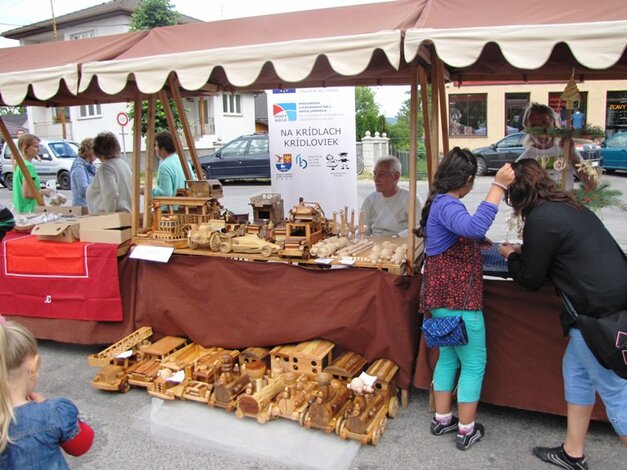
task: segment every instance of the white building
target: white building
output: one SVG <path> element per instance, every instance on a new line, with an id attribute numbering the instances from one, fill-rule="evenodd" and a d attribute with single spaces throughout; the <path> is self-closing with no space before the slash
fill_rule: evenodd
<path id="1" fill-rule="evenodd" d="M 57 17 L 56 22 L 56 39 L 54 29 L 53 18 L 1 33 L 4 38 L 19 40 L 21 46 L 58 40 L 73 40 L 124 33 L 129 31 L 132 13 L 138 8 L 140 0 L 114 0 L 102 4 Z M 186 98 L 184 102 L 188 121 L 195 139 L 195 143 L 201 154 L 213 151 L 217 147 L 240 135 L 255 132 L 255 120 L 254 95 L 249 93 L 237 94 L 229 93 L 206 97 Z M 29 131 L 44 139 L 64 137 L 78 141 L 105 131 L 110 131 L 118 135 L 128 151 L 132 146 L 132 122 L 123 128 L 118 124 L 117 117 L 119 113 L 130 111 L 132 104 L 115 102 L 114 104 L 94 104 L 65 108 L 27 107 Z M 188 23 L 200 21 L 184 15 L 179 15 L 179 23 Z M 65 115 L 65 124 L 62 118 L 63 111 Z"/>

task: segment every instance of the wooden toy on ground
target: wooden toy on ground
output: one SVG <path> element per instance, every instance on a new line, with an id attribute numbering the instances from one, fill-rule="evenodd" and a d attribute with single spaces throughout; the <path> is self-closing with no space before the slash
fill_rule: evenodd
<path id="1" fill-rule="evenodd" d="M 138 358 L 137 354 L 140 346 L 145 346 L 150 344 L 149 338 L 152 336 L 152 328 L 148 327 L 142 327 L 99 353 L 93 354 L 88 357 L 88 362 L 90 366 L 102 367 L 92 382 L 92 386 L 99 389 L 109 391 L 119 391 L 126 394 L 130 389 L 130 385 L 127 378 L 127 370 L 129 366 L 137 362 Z"/>
<path id="2" fill-rule="evenodd" d="M 188 342 L 185 338 L 167 336 L 154 343 L 147 346 L 140 347 L 138 354 L 139 358 L 138 362 L 129 367 L 127 371 L 129 384 L 137 386 L 147 387 L 154 381 L 161 366 L 161 362 L 169 355 L 186 346 Z"/>
<path id="3" fill-rule="evenodd" d="M 329 432 L 335 431 L 337 426 L 340 422 L 346 408 L 350 403 L 350 394 L 344 382 L 333 378 L 331 374 L 324 372 L 318 374 L 316 378 L 317 384 L 316 398 L 306 412 L 303 418 L 303 427 L 320 429 Z"/>
<path id="4" fill-rule="evenodd" d="M 245 393 L 238 397 L 236 415 L 241 418 L 245 416 L 256 418 L 259 423 L 264 423 L 269 419 L 269 414 L 267 411 L 276 395 L 281 392 L 284 386 L 283 374 L 271 377 L 267 376 L 267 365 L 263 362 L 254 361 L 247 364 L 245 373 L 249 376 L 250 381 L 246 388 Z"/>
<path id="5" fill-rule="evenodd" d="M 342 439 L 352 439 L 357 440 L 363 444 L 378 445 L 387 425 L 387 417 L 393 418 L 398 414 L 399 404 L 397 395 L 396 376 L 399 367 L 392 361 L 385 359 L 378 359 L 368 368 L 367 375 L 376 379 L 372 385 L 366 385 L 364 380 L 360 377 L 352 379 L 348 387 L 351 392 L 352 396 L 349 406 L 345 408 L 343 417 L 339 421 L 336 431 Z"/>
<path id="6" fill-rule="evenodd" d="M 236 361 L 239 355 L 239 350 L 226 350 L 217 346 L 216 348 L 210 348 L 210 352 L 194 361 L 191 379 L 184 383 L 182 398 L 203 403 L 208 403 L 214 384 L 217 380 L 223 371 L 221 357 L 225 354 L 230 354 Z"/>
<path id="7" fill-rule="evenodd" d="M 367 360 L 359 354 L 351 351 L 346 351 L 337 358 L 328 366 L 324 368 L 323 372 L 329 373 L 336 379 L 341 380 L 347 383 L 353 378 L 362 372 L 367 364 Z"/>
<path id="8" fill-rule="evenodd" d="M 155 379 L 147 388 L 148 393 L 159 398 L 172 400 L 176 397 L 181 398 L 183 394 L 187 381 L 191 380 L 193 367 L 197 362 L 205 356 L 215 354 L 217 348 L 205 348 L 195 343 L 191 343 L 171 354 L 162 360 L 159 370 Z"/>

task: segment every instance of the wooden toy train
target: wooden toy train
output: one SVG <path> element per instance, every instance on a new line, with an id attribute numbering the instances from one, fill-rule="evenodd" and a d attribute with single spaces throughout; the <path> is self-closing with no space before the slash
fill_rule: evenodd
<path id="1" fill-rule="evenodd" d="M 240 418 L 251 417 L 261 423 L 280 418 L 296 421 L 302 426 L 335 433 L 343 439 L 354 439 L 363 444 L 378 444 L 386 428 L 388 418 L 395 418 L 399 409 L 398 390 L 396 384 L 398 365 L 387 359 L 377 359 L 367 368 L 367 360 L 357 353 L 348 351 L 333 359 L 334 343 L 320 339 L 294 344 L 277 346 L 272 349 L 251 347 L 242 351 L 213 347 L 204 347 L 181 338 L 168 336 L 151 343 L 152 328 L 143 327 L 104 350 L 88 357 L 89 364 L 101 368 L 91 383 L 97 389 L 127 393 L 131 387 L 144 387 L 151 395 L 168 400 L 177 399 L 190 400 L 232 411 Z"/>

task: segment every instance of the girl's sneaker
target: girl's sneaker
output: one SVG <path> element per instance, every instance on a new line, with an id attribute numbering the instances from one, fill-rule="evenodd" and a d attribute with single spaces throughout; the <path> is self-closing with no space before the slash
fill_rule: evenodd
<path id="1" fill-rule="evenodd" d="M 483 438 L 485 432 L 483 424 L 476 423 L 472 432 L 466 433 L 462 433 L 458 432 L 456 436 L 456 447 L 460 450 L 464 451 L 471 447 L 475 443 L 479 441 Z"/>
<path id="2" fill-rule="evenodd" d="M 458 427 L 459 420 L 457 417 L 453 416 L 451 420 L 448 424 L 443 424 L 437 421 L 436 418 L 433 418 L 430 425 L 430 430 L 433 435 L 441 435 L 452 432 L 456 431 Z"/>

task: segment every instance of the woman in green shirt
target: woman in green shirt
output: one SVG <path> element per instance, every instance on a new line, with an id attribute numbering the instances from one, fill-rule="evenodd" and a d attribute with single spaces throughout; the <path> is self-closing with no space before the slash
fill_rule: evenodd
<path id="1" fill-rule="evenodd" d="M 13 179 L 13 201 L 15 213 L 33 213 L 37 204 L 34 193 L 29 185 L 24 183 L 24 175 L 20 167 L 16 163 Z M 37 157 L 41 140 L 33 134 L 24 134 L 18 138 L 18 147 L 23 158 L 26 167 L 30 176 L 33 180 L 35 187 L 40 188 L 41 186 L 39 177 L 34 166 L 31 161 Z M 53 190 L 46 188 L 40 191 L 42 195 L 49 196 Z"/>

